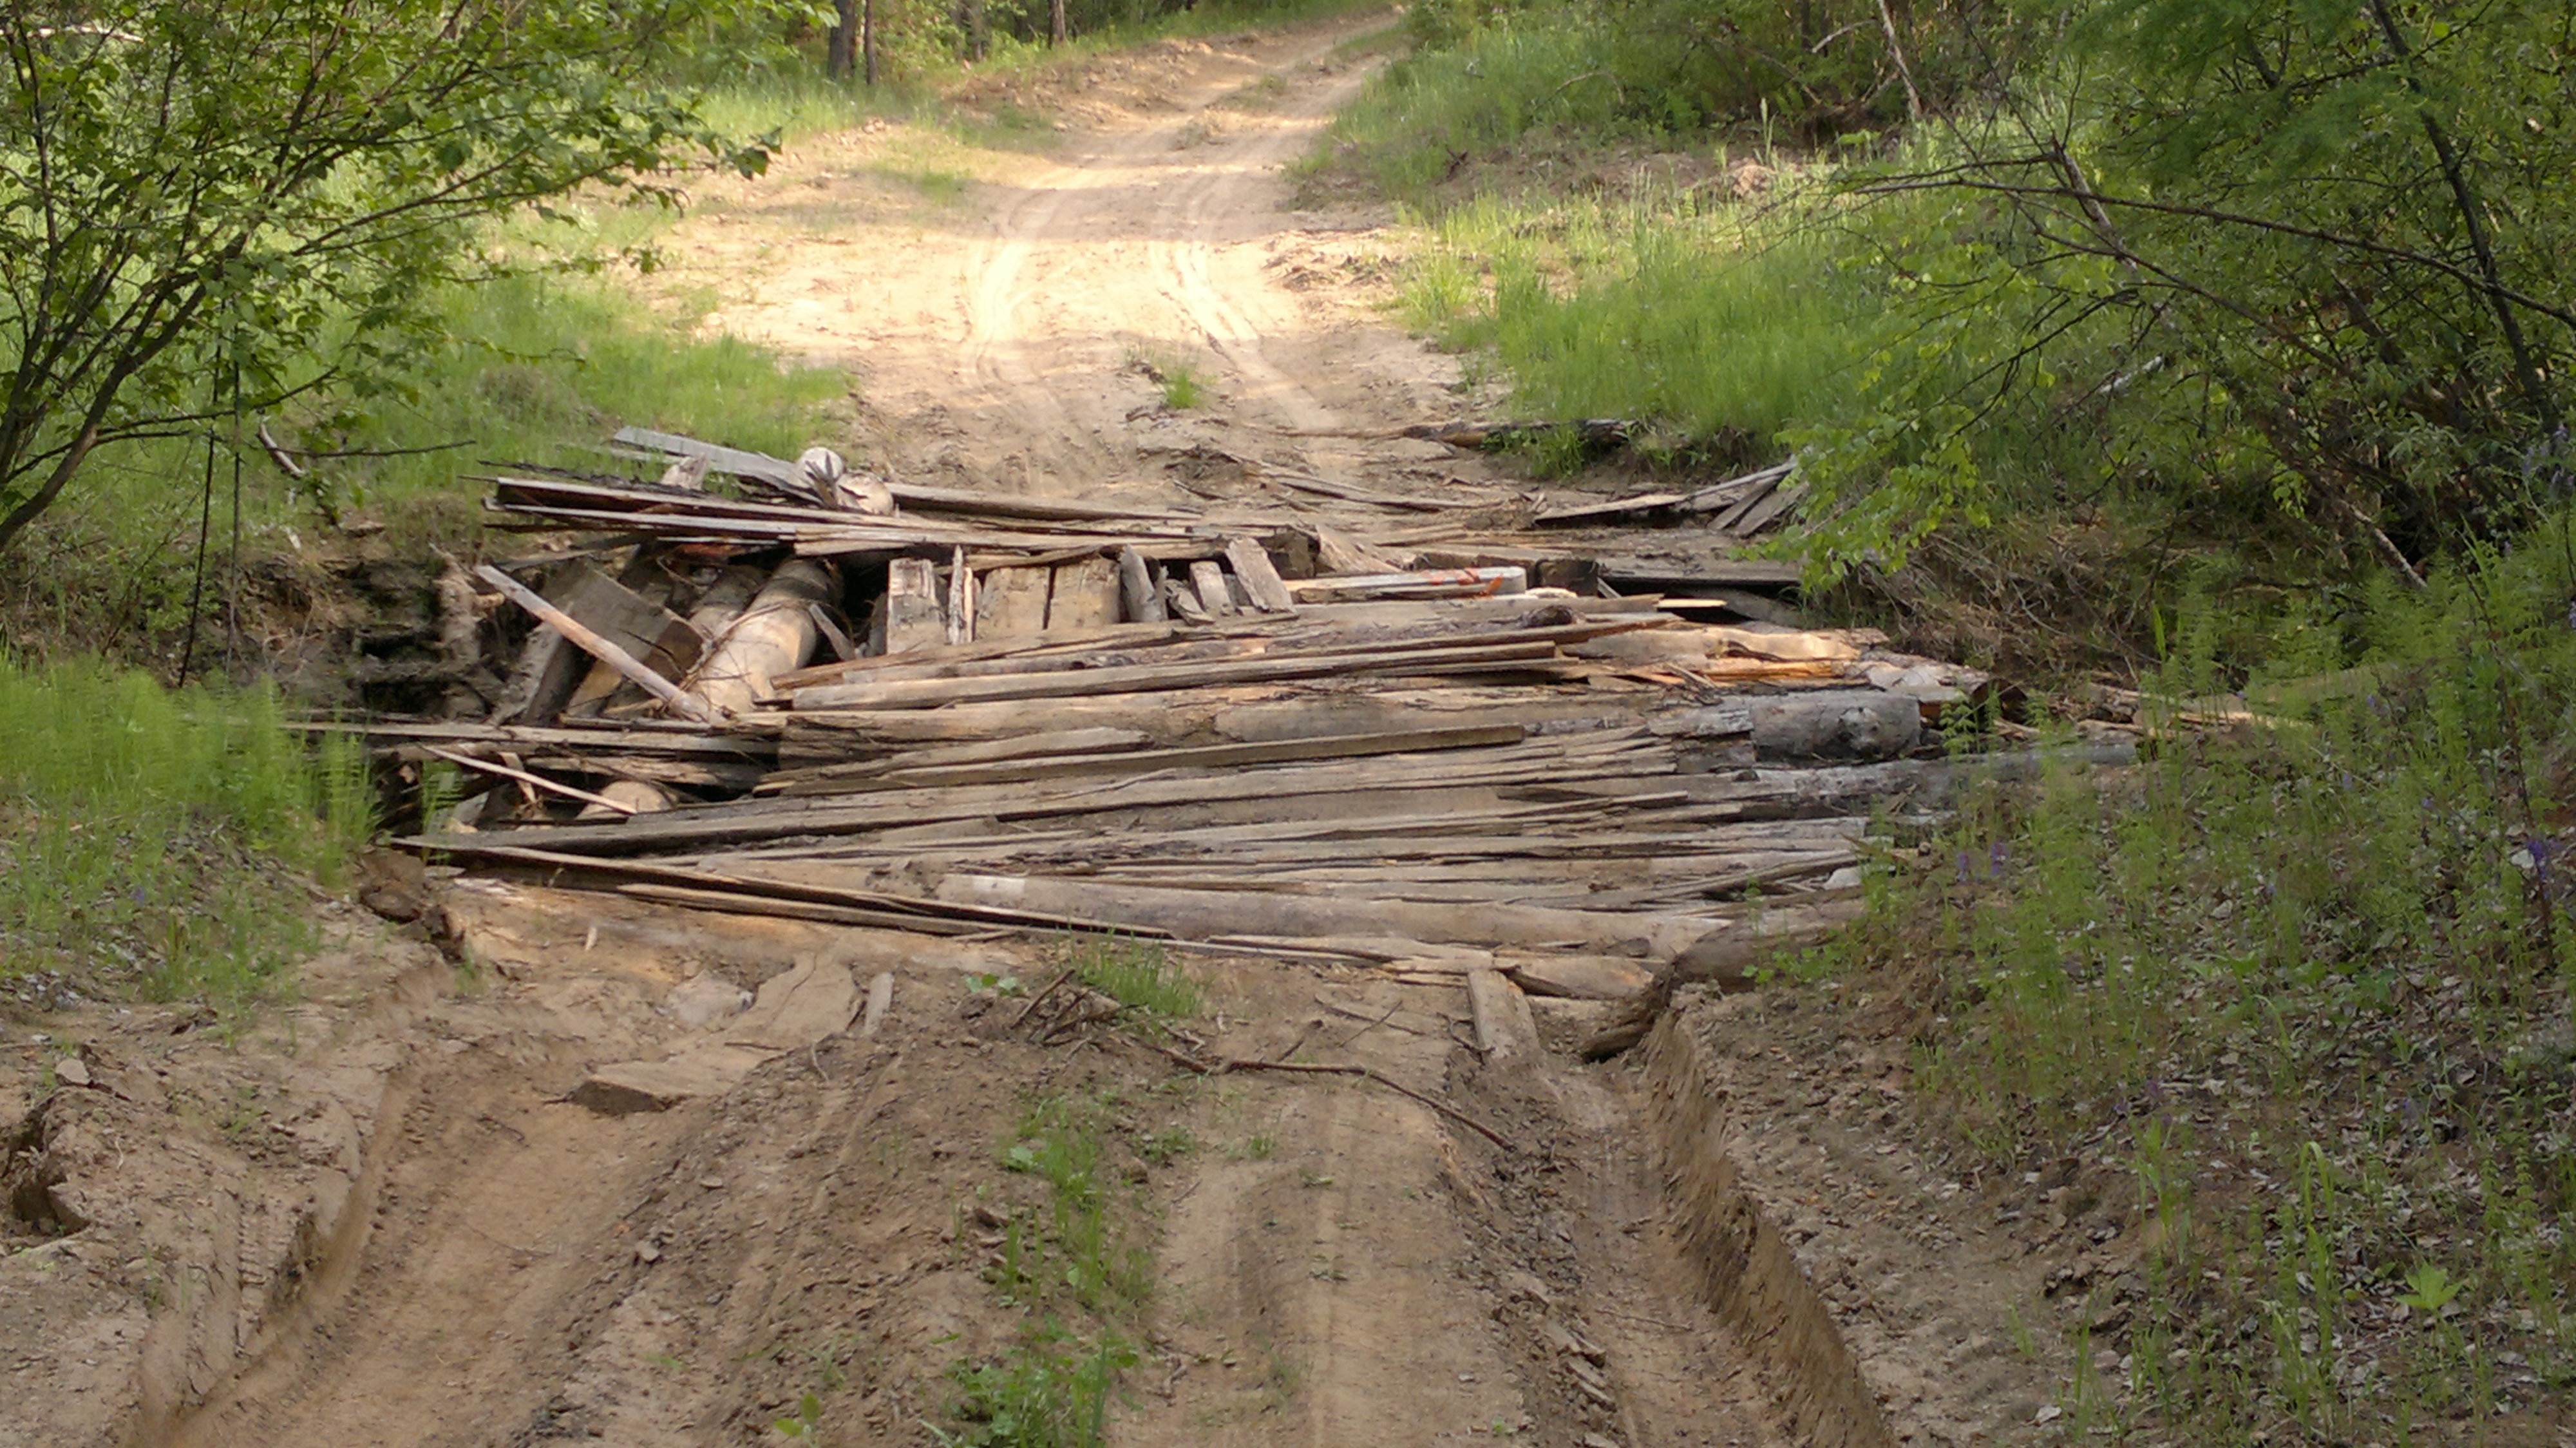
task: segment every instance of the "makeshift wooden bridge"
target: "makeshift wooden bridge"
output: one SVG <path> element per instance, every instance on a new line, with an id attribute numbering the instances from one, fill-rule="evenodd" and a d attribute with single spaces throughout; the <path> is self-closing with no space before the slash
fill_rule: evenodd
<path id="1" fill-rule="evenodd" d="M 1985 685 L 1972 673 L 1888 652 L 1878 636 L 1769 623 L 1788 570 L 1733 550 L 1796 502 L 1785 466 L 1697 492 L 1575 504 L 1385 509 L 1349 499 L 1230 516 L 896 486 L 855 474 L 820 448 L 793 462 L 630 430 L 619 443 L 672 462 L 662 481 L 522 474 L 490 480 L 503 525 L 556 539 L 546 554 L 477 570 L 482 635 L 509 672 L 478 717 L 371 720 L 378 745 L 411 759 L 450 761 L 489 785 L 403 843 L 465 864 L 687 907 L 930 932 L 1106 930 L 1242 951 L 1365 962 L 1428 978 L 1493 968 L 1532 991 L 1614 998 L 1644 988 L 1657 966 L 1708 940 L 1806 929 L 1846 908 L 1869 814 L 1924 747 L 1926 725 Z M 1643 577 L 1689 593 L 1622 593 Z"/>

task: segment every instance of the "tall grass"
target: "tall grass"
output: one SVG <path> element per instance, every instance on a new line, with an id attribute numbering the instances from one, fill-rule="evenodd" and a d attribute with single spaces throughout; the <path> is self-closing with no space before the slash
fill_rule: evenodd
<path id="1" fill-rule="evenodd" d="M 1824 234 L 1659 192 L 1624 201 L 1479 198 L 1430 221 L 1431 244 L 1414 257 L 1400 291 L 1406 317 L 1445 344 L 1502 366 L 1525 415 L 1550 418 L 1613 416 L 1655 421 L 1693 438 L 1730 437 L 1765 446 L 1776 433 L 1838 415 L 1859 387 L 1859 373 L 1882 328 L 1867 286 L 1837 264 L 1836 242 Z"/>
<path id="2" fill-rule="evenodd" d="M 286 727 L 281 702 L 271 689 L 163 689 L 147 676 L 83 662 L 32 669 L 0 657 L 0 988 L 34 1004 L 128 994 L 239 1009 L 275 989 L 294 954 L 310 945 L 305 881 L 339 883 L 372 827 L 365 769 L 354 745 L 334 738 L 314 754 Z"/>
<path id="3" fill-rule="evenodd" d="M 1928 1002 L 1915 1082 L 1960 1149 L 2000 1177 L 2064 1160 L 2125 1162 L 2160 1236 L 2135 1305 L 2119 1408 L 2204 1441 L 2251 1441 L 2266 1433 L 2383 1442 L 2515 1408 L 2560 1403 L 2575 1385 L 2576 1041 L 2567 1021 L 2576 972 L 2576 710 L 2576 633 L 2567 626 L 2576 557 L 2564 522 L 2514 548 L 2439 574 L 2421 595 L 2395 587 L 2246 616 L 2242 599 L 2187 598 L 2154 697 L 2244 710 L 2255 722 L 2216 736 L 2184 729 L 2126 778 L 2054 777 L 2035 795 L 1974 799 L 1952 837 L 1886 888 L 1842 957 L 1850 980 Z M 2250 663 L 2210 652 L 2219 637 L 2267 641 Z M 2149 705 L 2172 728 L 2182 704 Z"/>

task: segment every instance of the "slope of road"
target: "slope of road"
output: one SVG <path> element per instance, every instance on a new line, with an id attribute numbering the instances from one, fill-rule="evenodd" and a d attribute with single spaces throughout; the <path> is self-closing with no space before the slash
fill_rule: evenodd
<path id="1" fill-rule="evenodd" d="M 1488 481 L 1483 465 L 1434 444 L 1382 435 L 1463 414 L 1458 364 L 1405 336 L 1378 312 L 1364 280 L 1384 270 L 1369 218 L 1293 211 L 1284 165 L 1313 147 L 1333 111 L 1356 94 L 1370 67 L 1346 56 L 1391 18 L 1372 13 L 1318 27 L 1209 42 L 1173 41 L 1094 62 L 1034 103 L 1077 118 L 1072 132 L 1040 154 L 972 147 L 903 126 L 824 137 L 792 149 L 760 183 L 712 182 L 699 211 L 664 243 L 672 265 L 652 282 L 671 296 L 715 296 L 708 326 L 760 340 L 795 358 L 849 368 L 861 399 L 850 450 L 918 481 L 1009 491 L 1171 499 L 1175 475 L 1199 490 L 1246 486 L 1229 458 L 1281 473 L 1399 493 Z M 1149 370 L 1185 368 L 1206 383 L 1202 406 L 1171 409 Z M 904 178 L 936 180 L 943 195 L 965 173 L 976 177 L 948 200 L 931 199 Z"/>

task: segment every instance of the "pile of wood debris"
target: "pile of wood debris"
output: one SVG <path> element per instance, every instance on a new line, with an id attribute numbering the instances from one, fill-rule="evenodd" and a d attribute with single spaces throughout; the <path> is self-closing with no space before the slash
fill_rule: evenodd
<path id="1" fill-rule="evenodd" d="M 490 507 L 554 544 L 542 557 L 475 570 L 484 646 L 516 662 L 479 718 L 370 720 L 379 747 L 466 770 L 481 789 L 404 843 L 466 865 L 691 907 L 934 932 L 1110 930 L 1215 948 L 1369 962 L 1428 977 L 1493 968 L 1535 992 L 1613 998 L 1642 990 L 1656 966 L 1709 939 L 1807 929 L 1850 895 L 1868 813 L 1944 711 L 1985 687 L 1981 676 L 1886 651 L 1879 636 L 1768 623 L 1789 570 L 1708 545 L 1712 516 L 1769 524 L 1796 499 L 1782 467 L 1703 491 L 1565 508 L 1459 509 L 1394 528 L 1287 509 L 1236 517 L 886 485 L 818 448 L 793 462 L 630 429 L 619 443 L 674 461 L 659 483 L 557 474 L 495 477 Z M 1662 564 L 1676 518 L 1699 536 L 1691 562 Z M 1622 592 L 1656 571 L 1691 596 Z"/>

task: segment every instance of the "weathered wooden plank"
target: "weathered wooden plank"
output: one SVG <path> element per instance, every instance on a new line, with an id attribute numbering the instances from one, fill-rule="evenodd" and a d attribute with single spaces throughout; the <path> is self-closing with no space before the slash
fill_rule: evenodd
<path id="1" fill-rule="evenodd" d="M 1252 606 L 1263 613 L 1282 614 L 1295 612 L 1295 601 L 1265 550 L 1250 538 L 1229 539 L 1226 548 L 1226 558 Z"/>
<path id="2" fill-rule="evenodd" d="M 856 706 L 872 708 L 932 708 L 947 704 L 995 700 L 1033 699 L 1389 672 L 1424 673 L 1465 670 L 1507 672 L 1555 658 L 1556 644 L 1536 642 L 1382 652 L 1264 657 L 1228 662 L 1112 667 L 1029 674 L 914 680 L 798 690 L 793 705 L 800 710 Z"/>
<path id="3" fill-rule="evenodd" d="M 1189 570 L 1191 585 L 1202 611 L 1212 619 L 1223 619 L 1236 613 L 1231 587 L 1221 568 L 1211 559 L 1191 563 Z"/>
<path id="4" fill-rule="evenodd" d="M 1136 548 L 1120 549 L 1118 560 L 1122 617 L 1129 623 L 1157 623 L 1166 620 L 1158 572 Z"/>
<path id="5" fill-rule="evenodd" d="M 1046 625 L 1047 633 L 1092 631 L 1119 624 L 1120 585 L 1118 565 L 1112 558 L 1095 556 L 1054 568 Z"/>
<path id="6" fill-rule="evenodd" d="M 979 581 L 975 636 L 980 641 L 999 645 L 1024 638 L 1033 640 L 1045 630 L 1053 574 L 1050 569 L 1013 567 L 988 570 Z"/>
<path id="7" fill-rule="evenodd" d="M 1466 981 L 1473 1022 L 1480 1050 L 1488 1067 L 1507 1070 L 1526 1070 L 1537 1064 L 1542 1054 L 1531 1010 L 1519 987 L 1498 970 L 1477 969 L 1467 973 Z"/>
<path id="8" fill-rule="evenodd" d="M 526 610 L 552 626 L 568 640 L 604 662 L 683 715 L 703 724 L 713 724 L 722 716 L 705 701 L 684 692 L 614 642 L 604 638 L 496 568 L 482 564 L 476 573 Z"/>
<path id="9" fill-rule="evenodd" d="M 1393 574 L 1323 577 L 1287 582 L 1284 586 L 1294 601 L 1388 598 L 1469 597 L 1526 592 L 1526 570 L 1516 566 L 1432 570 Z"/>
<path id="10" fill-rule="evenodd" d="M 948 577 L 945 644 L 951 648 L 972 642 L 975 617 L 975 574 L 968 564 L 964 546 L 954 549 Z"/>
<path id="11" fill-rule="evenodd" d="M 1516 725 L 1466 727 L 1287 741 L 1112 752 L 1087 751 L 1075 754 L 937 766 L 903 764 L 874 774 L 821 778 L 789 786 L 780 792 L 799 796 L 867 789 L 933 787 L 1177 769 L 1227 768 L 1247 765 L 1446 750 L 1520 743 L 1527 733 Z"/>
<path id="12" fill-rule="evenodd" d="M 902 558 L 890 563 L 884 606 L 886 633 L 885 655 L 894 656 L 946 643 L 946 622 L 933 565 L 926 559 Z"/>

